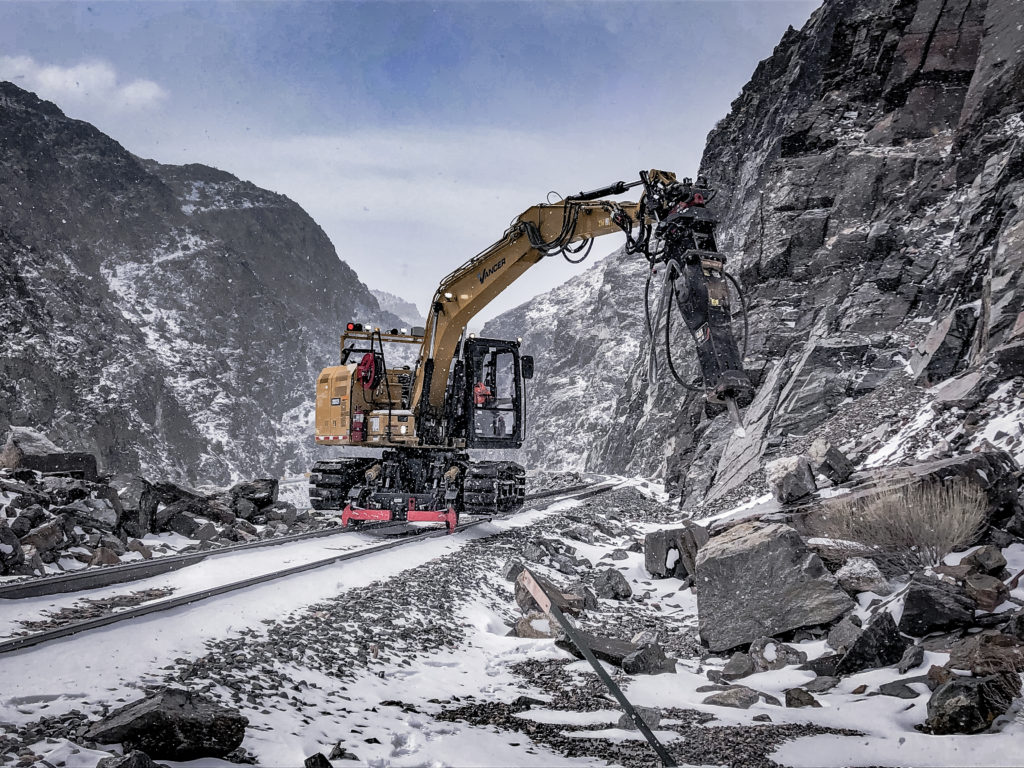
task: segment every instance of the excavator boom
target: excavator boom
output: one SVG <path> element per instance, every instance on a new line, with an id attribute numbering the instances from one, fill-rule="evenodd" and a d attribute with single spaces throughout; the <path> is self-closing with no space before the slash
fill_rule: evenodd
<path id="1" fill-rule="evenodd" d="M 639 213 L 638 203 L 583 199 L 596 193 L 583 193 L 558 203 L 533 206 L 518 217 L 499 240 L 454 271 L 442 280 L 432 300 L 425 327 L 425 335 L 412 392 L 412 408 L 416 410 L 427 435 L 435 432 L 430 426 L 438 425 L 445 402 L 450 366 L 458 352 L 460 339 L 469 321 L 529 269 L 540 262 L 553 250 L 565 249 L 571 253 L 590 246 L 589 242 L 601 235 L 622 231 L 622 222 L 633 220 Z M 597 192 L 625 191 L 630 185 L 620 182 Z"/>

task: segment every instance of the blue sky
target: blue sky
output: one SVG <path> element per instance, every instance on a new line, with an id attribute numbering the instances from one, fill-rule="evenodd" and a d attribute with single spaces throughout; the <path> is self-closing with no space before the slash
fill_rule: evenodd
<path id="1" fill-rule="evenodd" d="M 694 174 L 707 132 L 724 114 L 760 59 L 769 55 L 788 25 L 801 26 L 818 3 L 784 0 L 677 2 L 322 2 L 0 3 L 0 76 L 54 101 L 71 116 L 91 121 L 134 153 L 169 163 L 206 162 L 294 198 L 323 226 L 343 257 L 370 286 L 388 289 L 424 306 L 441 276 L 498 238 L 513 217 L 554 189 L 565 194 L 633 176 L 639 168 L 661 167 Z M 483 315 L 513 306 L 575 274 L 581 268 L 547 262 L 536 267 Z M 595 256 L 615 250 L 620 241 L 610 236 L 595 246 Z"/>

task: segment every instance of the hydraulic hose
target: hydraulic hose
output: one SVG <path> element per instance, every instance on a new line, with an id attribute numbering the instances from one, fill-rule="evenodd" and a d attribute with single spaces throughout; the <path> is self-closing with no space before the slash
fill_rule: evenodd
<path id="1" fill-rule="evenodd" d="M 679 375 L 674 365 L 671 347 L 671 325 L 670 321 L 672 312 L 672 300 L 675 296 L 675 283 L 676 277 L 679 273 L 674 263 L 669 265 L 669 283 L 671 287 L 669 302 L 665 316 L 665 353 L 669 368 L 676 381 L 687 390 L 693 392 L 702 392 L 701 388 L 686 383 Z"/>
<path id="2" fill-rule="evenodd" d="M 747 308 L 744 294 L 737 281 L 731 274 L 723 270 L 722 272 L 735 288 L 739 297 L 741 306 L 741 312 L 743 319 L 743 349 L 741 357 L 741 362 L 746 359 L 749 335 L 749 328 Z"/>

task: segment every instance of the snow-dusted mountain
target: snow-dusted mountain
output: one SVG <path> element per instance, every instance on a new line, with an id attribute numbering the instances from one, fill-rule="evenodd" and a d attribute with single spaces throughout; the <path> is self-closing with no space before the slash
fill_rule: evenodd
<path id="1" fill-rule="evenodd" d="M 320 368 L 336 358 L 339 326 L 353 314 L 395 323 L 337 254 L 320 227 L 295 202 L 215 169 L 199 165 L 169 166 L 138 158 L 87 123 L 67 118 L 57 107 L 7 82 L 0 85 L 0 433 L 12 425 L 38 426 L 59 445 L 96 452 L 105 471 L 143 470 L 147 475 L 217 483 L 241 475 L 304 471 L 309 464 L 313 381 Z"/>
<path id="2" fill-rule="evenodd" d="M 407 327 L 412 326 L 422 326 L 425 322 L 425 317 L 415 304 L 394 294 L 382 290 L 372 289 L 371 292 L 378 302 L 381 309 L 399 317 Z"/>
<path id="3" fill-rule="evenodd" d="M 709 136 L 700 169 L 719 188 L 720 246 L 747 293 L 751 327 L 747 364 L 760 390 L 747 412 L 747 438 L 734 438 L 724 415 L 709 419 L 698 396 L 682 390 L 665 375 L 649 381 L 647 344 L 629 362 L 627 376 L 617 381 L 603 361 L 610 344 L 626 353 L 643 321 L 642 272 L 611 283 L 606 292 L 593 291 L 591 273 L 494 320 L 489 327 L 517 329 L 541 361 L 534 387 L 537 394 L 575 382 L 585 389 L 608 376 L 603 391 L 621 393 L 597 419 L 581 420 L 578 409 L 596 406 L 586 398 L 537 397 L 531 415 L 537 437 L 529 458 L 543 466 L 582 461 L 588 469 L 663 477 L 690 502 L 718 498 L 746 483 L 759 483 L 764 460 L 825 435 L 862 459 L 897 436 L 902 457 L 934 450 L 965 450 L 987 441 L 1024 458 L 1024 436 L 1020 433 L 1024 339 L 1024 36 L 1018 0 L 910 0 L 906 2 L 827 0 L 800 31 L 789 30 Z M 969 376 L 940 397 L 924 390 L 964 372 Z M 627 257 L 612 257 L 603 269 L 628 270 Z M 617 325 L 595 328 L 613 306 Z M 576 298 L 571 312 L 559 312 L 568 295 Z M 692 355 L 692 343 L 678 347 L 679 357 Z"/>

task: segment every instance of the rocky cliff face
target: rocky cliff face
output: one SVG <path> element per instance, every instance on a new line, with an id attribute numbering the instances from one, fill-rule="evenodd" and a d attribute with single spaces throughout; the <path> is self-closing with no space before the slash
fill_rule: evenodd
<path id="1" fill-rule="evenodd" d="M 816 436 L 828 436 L 868 463 L 949 449 L 967 449 L 985 440 L 1024 458 L 1020 427 L 1024 342 L 1024 123 L 1024 3 L 1019 0 L 827 0 L 800 31 L 789 30 L 771 56 L 760 64 L 728 114 L 709 135 L 701 169 L 720 190 L 716 211 L 721 218 L 720 246 L 747 293 L 751 326 L 746 363 L 758 385 L 758 397 L 746 412 L 747 438 L 733 437 L 724 416 L 709 418 L 698 399 L 659 378 L 649 380 L 647 344 L 642 345 L 611 418 L 577 440 L 592 446 L 585 463 L 593 469 L 663 476 L 692 504 L 759 485 L 765 459 L 803 446 Z M 574 353 L 562 348 L 553 375 L 593 379 L 593 368 L 572 368 L 592 348 L 586 335 Z M 641 280 L 618 286 L 606 300 L 642 318 Z M 538 401 L 534 421 L 570 423 L 574 415 L 559 405 Z M 561 452 L 540 445 L 534 449 L 537 460 L 554 462 Z M 589 323 L 592 303 L 577 313 L 578 322 Z M 535 302 L 556 305 L 557 296 Z"/>
<path id="2" fill-rule="evenodd" d="M 414 303 L 386 291 L 373 289 L 371 292 L 378 302 L 382 310 L 393 314 L 399 317 L 407 327 L 424 325 L 425 317 Z"/>
<path id="3" fill-rule="evenodd" d="M 140 159 L 88 124 L 67 118 L 58 108 L 7 82 L 0 87 L 0 433 L 10 425 L 38 426 L 59 444 L 96 453 L 105 471 L 142 470 L 151 476 L 220 483 L 239 476 L 305 470 L 309 463 L 313 380 L 320 367 L 336 357 L 339 325 L 354 314 L 394 322 L 336 253 L 324 233 L 296 203 L 215 169 L 196 165 L 174 167 Z"/>

